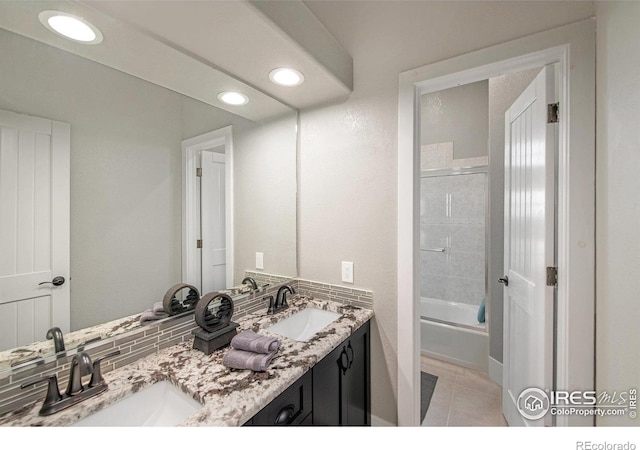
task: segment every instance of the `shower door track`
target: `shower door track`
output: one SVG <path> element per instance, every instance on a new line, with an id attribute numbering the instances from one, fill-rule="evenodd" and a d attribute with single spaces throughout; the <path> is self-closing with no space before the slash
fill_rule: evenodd
<path id="1" fill-rule="evenodd" d="M 450 326 L 460 328 L 466 329 L 479 332 L 487 333 L 486 327 L 477 327 L 472 325 L 462 324 L 455 322 L 434 318 L 420 315 L 421 320 L 429 321 Z"/>

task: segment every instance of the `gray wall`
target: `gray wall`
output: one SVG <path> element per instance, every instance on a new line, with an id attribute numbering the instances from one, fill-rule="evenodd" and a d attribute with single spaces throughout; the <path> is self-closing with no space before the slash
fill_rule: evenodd
<path id="1" fill-rule="evenodd" d="M 638 200 L 640 189 L 640 135 L 638 125 L 640 110 L 640 31 L 640 2 L 598 2 L 596 6 L 597 18 L 597 97 L 596 224 L 596 391 L 623 391 L 640 386 L 640 359 L 637 352 L 640 347 L 640 309 L 637 304 L 639 291 L 638 270 L 640 266 L 640 239 L 637 234 L 640 221 L 640 204 Z M 637 426 L 638 422 L 625 415 L 620 417 L 597 417 L 597 425 L 616 425 Z"/>
<path id="2" fill-rule="evenodd" d="M 296 206 L 297 196 L 297 166 L 296 162 L 297 128 L 297 113 L 292 113 L 259 125 L 240 128 L 234 143 L 234 171 L 235 175 L 234 202 L 238 206 L 235 213 L 235 272 L 236 282 L 240 283 L 247 268 L 255 270 L 256 252 L 264 252 L 264 272 L 288 276 L 297 276 Z"/>
<path id="3" fill-rule="evenodd" d="M 487 80 L 476 82 L 432 93 L 421 95 L 421 145 L 445 142 L 453 142 L 453 155 L 455 159 L 487 156 L 488 130 L 488 84 Z"/>
<path id="4" fill-rule="evenodd" d="M 593 15 L 593 5 L 587 2 L 429 2 L 311 1 L 307 5 L 354 59 L 354 91 L 347 102 L 301 111 L 299 245 L 299 270 L 302 277 L 341 285 L 340 261 L 354 261 L 354 286 L 373 290 L 375 317 L 372 330 L 372 410 L 375 423 L 396 422 L 397 352 L 397 146 L 398 74 L 407 70 L 585 18 Z"/>
<path id="5" fill-rule="evenodd" d="M 503 276 L 504 256 L 504 151 L 505 112 L 536 76 L 540 69 L 533 70 L 500 76 L 489 80 L 489 108 L 489 209 L 490 213 L 489 226 L 487 304 L 487 309 L 489 332 L 489 353 L 490 357 L 501 363 L 503 359 L 503 288 L 497 281 L 499 277 Z"/>
<path id="6" fill-rule="evenodd" d="M 251 223 L 241 223 L 247 218 L 241 213 L 236 221 L 245 234 L 255 226 L 273 225 L 274 241 L 282 244 L 282 252 L 272 251 L 265 261 L 265 269 L 286 270 L 288 275 L 295 275 L 296 215 L 295 195 L 296 133 L 296 113 L 269 124 L 254 123 L 112 69 L 0 29 L 0 40 L 3 51 L 0 61 L 0 109 L 71 123 L 71 328 L 75 330 L 143 311 L 162 298 L 169 287 L 181 281 L 181 140 L 233 123 L 236 142 L 238 184 L 247 182 L 257 169 L 245 173 L 246 165 L 264 168 L 261 179 L 262 198 L 248 195 L 240 188 L 237 200 L 238 211 L 250 204 L 253 214 Z M 242 239 L 242 232 L 236 244 L 239 250 L 246 241 L 260 249 L 271 244 L 270 233 L 260 229 L 259 240 Z M 276 150 L 275 140 L 285 139 L 271 165 L 265 163 L 265 155 Z M 248 260 L 240 258 L 236 267 L 255 268 L 255 256 Z M 280 223 L 274 224 L 263 219 L 272 213 L 275 202 Z M 278 190 L 276 200 L 267 203 L 263 198 L 271 190 Z M 271 172 L 276 163 L 283 171 Z M 254 139 L 260 135 L 269 137 L 263 140 Z"/>

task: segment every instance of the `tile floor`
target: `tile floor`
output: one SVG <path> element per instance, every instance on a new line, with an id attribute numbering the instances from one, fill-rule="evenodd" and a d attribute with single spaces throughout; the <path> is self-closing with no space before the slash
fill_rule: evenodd
<path id="1" fill-rule="evenodd" d="M 438 377 L 434 393 L 422 426 L 508 426 L 502 415 L 501 402 L 501 387 L 488 378 L 487 374 L 438 360 L 422 356 L 421 361 L 422 370 Z"/>

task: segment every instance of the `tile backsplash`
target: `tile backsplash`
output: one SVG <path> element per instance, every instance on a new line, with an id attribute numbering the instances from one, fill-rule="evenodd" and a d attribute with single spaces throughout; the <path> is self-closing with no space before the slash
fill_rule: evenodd
<path id="1" fill-rule="evenodd" d="M 98 342 L 87 345 L 86 352 L 94 359 L 118 350 L 121 354 L 102 362 L 103 374 L 116 369 L 149 355 L 156 353 L 162 349 L 192 339 L 191 331 L 197 328 L 192 315 L 188 314 L 184 316 L 162 321 Z M 259 284 L 270 283 L 267 288 L 261 289 L 234 301 L 234 311 L 233 320 L 237 320 L 247 315 L 264 310 L 269 306 L 266 297 L 271 295 L 275 296 L 280 286 L 288 283 L 298 293 L 370 309 L 373 307 L 373 293 L 370 291 L 305 280 L 286 278 L 258 278 L 257 272 L 247 272 L 247 276 L 253 276 Z M 45 363 L 33 366 L 27 369 L 15 370 L 0 375 L 0 416 L 7 414 L 37 400 L 43 400 L 46 390 L 46 382 L 24 390 L 20 386 L 25 380 L 57 373 L 61 392 L 67 384 L 70 364 L 74 351 L 68 356 L 60 356 L 56 359 L 48 358 Z"/>

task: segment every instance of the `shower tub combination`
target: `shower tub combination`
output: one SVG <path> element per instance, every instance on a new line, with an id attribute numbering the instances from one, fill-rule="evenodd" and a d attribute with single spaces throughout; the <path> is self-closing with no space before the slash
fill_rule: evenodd
<path id="1" fill-rule="evenodd" d="M 477 318 L 478 307 L 470 305 L 423 297 L 420 301 L 420 318 L 421 354 L 487 373 L 489 345 L 485 323 L 478 323 Z"/>
<path id="2" fill-rule="evenodd" d="M 421 172 L 421 224 L 420 228 L 421 294 L 420 308 L 421 354 L 484 372 L 488 370 L 489 341 L 486 323 L 477 320 L 482 298 L 486 296 L 486 165 L 466 168 L 430 170 Z"/>

